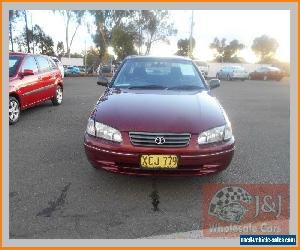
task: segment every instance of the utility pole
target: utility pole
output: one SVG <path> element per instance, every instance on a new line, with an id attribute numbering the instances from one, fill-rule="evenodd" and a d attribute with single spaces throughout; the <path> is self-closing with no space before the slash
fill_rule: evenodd
<path id="1" fill-rule="evenodd" d="M 30 13 L 31 19 L 31 25 L 32 35 L 34 36 L 33 24 L 32 17 L 32 13 Z M 35 52 L 35 46 L 34 39 L 32 39 L 32 45 L 33 43 L 32 49 L 34 55 Z"/>
<path id="2" fill-rule="evenodd" d="M 193 21 L 194 17 L 193 19 L 194 15 L 194 11 L 192 10 L 191 24 L 190 31 L 189 47 L 189 56 L 191 59 L 193 52 L 193 29 L 194 23 Z"/>
<path id="3" fill-rule="evenodd" d="M 86 39 L 85 41 L 85 56 L 84 61 L 85 69 L 85 73 L 87 73 L 87 68 L 86 64 L 87 60 L 87 56 L 86 43 Z"/>

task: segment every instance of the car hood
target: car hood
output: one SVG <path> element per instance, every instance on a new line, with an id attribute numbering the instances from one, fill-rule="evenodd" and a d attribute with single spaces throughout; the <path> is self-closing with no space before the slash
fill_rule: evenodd
<path id="1" fill-rule="evenodd" d="M 100 98 L 95 108 L 93 115 L 96 121 L 100 122 L 115 128 L 121 131 L 166 132 L 177 133 L 182 133 L 187 132 L 197 134 L 208 129 L 219 126 L 224 125 L 225 121 L 222 108 L 217 99 L 208 94 L 207 91 L 195 92 L 178 91 L 144 90 L 126 91 L 110 89 L 105 92 Z"/>

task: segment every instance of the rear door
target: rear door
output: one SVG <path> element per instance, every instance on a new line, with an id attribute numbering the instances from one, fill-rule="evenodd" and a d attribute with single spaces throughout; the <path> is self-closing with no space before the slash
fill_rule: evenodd
<path id="1" fill-rule="evenodd" d="M 55 90 L 55 82 L 56 78 L 55 75 L 55 71 L 52 67 L 52 65 L 50 68 L 50 64 L 48 60 L 48 57 L 44 56 L 36 56 L 37 64 L 38 62 L 39 70 L 40 74 L 39 74 L 42 86 L 41 95 L 43 99 L 47 99 L 51 98 L 54 94 Z"/>
<path id="2" fill-rule="evenodd" d="M 42 86 L 40 80 L 39 76 L 38 67 L 35 58 L 32 56 L 26 56 L 20 70 L 21 74 L 25 70 L 31 70 L 33 71 L 33 75 L 23 76 L 20 80 L 21 83 L 18 88 L 19 88 L 19 92 L 21 99 L 22 107 L 26 108 L 27 107 L 32 105 L 40 101 L 41 97 L 41 95 L 40 91 Z"/>

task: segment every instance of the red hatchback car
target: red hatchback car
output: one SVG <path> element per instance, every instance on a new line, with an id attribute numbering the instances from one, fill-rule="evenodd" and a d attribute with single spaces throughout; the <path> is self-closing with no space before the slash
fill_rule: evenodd
<path id="1" fill-rule="evenodd" d="M 51 100 L 54 105 L 58 105 L 62 103 L 63 95 L 63 83 L 60 71 L 54 62 L 48 56 L 20 53 L 10 53 L 9 56 L 9 123 L 12 124 L 16 123 L 19 119 L 21 111 L 25 109 L 36 105 L 47 100 Z"/>
<path id="2" fill-rule="evenodd" d="M 98 84 L 109 86 L 97 103 L 89 118 L 84 138 L 85 153 L 92 166 L 114 172 L 135 175 L 162 175 L 166 176 L 203 175 L 217 172 L 226 168 L 231 162 L 234 151 L 234 138 L 229 120 L 224 110 L 216 98 L 210 95 L 210 89 L 220 86 L 219 79 L 210 80 L 207 84 L 201 73 L 191 60 L 180 57 L 160 57 L 134 56 L 125 59 L 109 84 L 106 78 L 98 78 Z"/>

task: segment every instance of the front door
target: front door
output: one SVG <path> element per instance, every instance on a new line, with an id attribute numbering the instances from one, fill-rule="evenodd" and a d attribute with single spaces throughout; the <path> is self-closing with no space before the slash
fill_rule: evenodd
<path id="1" fill-rule="evenodd" d="M 22 67 L 21 65 L 20 76 L 20 83 L 18 86 L 19 91 L 21 99 L 21 102 L 22 108 L 27 108 L 25 107 L 31 106 L 40 101 L 41 97 L 41 95 L 40 90 L 42 86 L 40 80 L 40 78 L 36 61 L 34 57 L 32 56 L 27 56 L 24 60 Z M 21 74 L 26 70 L 32 70 L 33 74 L 34 75 L 29 75 L 25 76 Z"/>

